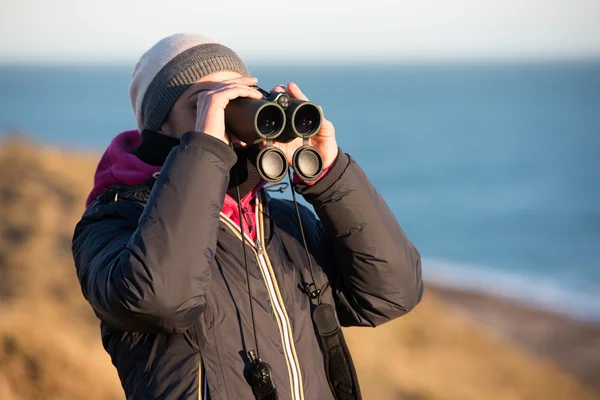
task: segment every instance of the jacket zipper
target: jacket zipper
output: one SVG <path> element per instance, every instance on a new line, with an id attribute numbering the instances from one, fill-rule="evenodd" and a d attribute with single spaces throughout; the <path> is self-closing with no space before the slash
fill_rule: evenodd
<path id="1" fill-rule="evenodd" d="M 292 399 L 297 400 L 304 400 L 304 396 L 302 388 L 302 379 L 294 344 L 290 322 L 274 275 L 268 255 L 262 246 L 263 236 L 263 221 L 261 217 L 262 213 L 262 206 L 259 196 L 256 207 L 256 215 L 257 221 L 255 229 L 260 229 L 257 233 L 257 240 L 253 242 L 252 239 L 245 235 L 250 247 L 254 253 L 260 268 L 261 274 L 269 295 L 275 317 L 278 324 L 290 380 Z M 225 215 L 221 212 L 221 220 L 241 239 L 239 227 Z"/>
<path id="2" fill-rule="evenodd" d="M 259 194 L 255 206 L 257 247 L 259 256 L 262 256 L 263 261 L 261 266 L 264 270 L 265 283 L 271 283 L 273 287 L 273 291 L 277 297 L 278 303 L 273 303 L 279 306 L 285 325 L 283 328 L 286 329 L 289 342 L 284 342 L 284 346 L 290 354 L 286 354 L 290 359 L 292 374 L 292 388 L 293 394 L 292 398 L 297 399 L 304 400 L 302 377 L 296 352 L 291 325 L 278 285 L 278 283 L 267 252 L 263 250 L 262 243 L 264 243 L 264 222 L 262 202 Z"/>
<path id="3" fill-rule="evenodd" d="M 205 371 L 203 371 L 202 356 L 200 355 L 198 380 L 199 384 L 198 400 L 207 400 L 208 398 L 208 393 L 207 380 Z"/>

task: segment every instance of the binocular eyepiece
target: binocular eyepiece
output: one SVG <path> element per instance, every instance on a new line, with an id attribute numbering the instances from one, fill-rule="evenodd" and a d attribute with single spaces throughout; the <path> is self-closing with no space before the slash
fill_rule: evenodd
<path id="1" fill-rule="evenodd" d="M 241 97 L 230 101 L 225 110 L 225 122 L 227 130 L 241 141 L 248 144 L 253 144 L 265 141 L 267 146 L 260 151 L 257 160 L 257 166 L 259 173 L 264 180 L 270 183 L 276 183 L 282 180 L 287 172 L 287 162 L 285 154 L 279 149 L 273 146 L 273 142 L 288 143 L 297 138 L 303 138 L 303 145 L 295 151 L 292 161 L 292 166 L 296 174 L 305 181 L 310 182 L 318 179 L 323 170 L 323 163 L 322 158 L 318 151 L 309 145 L 309 138 L 318 133 L 323 120 L 323 116 L 320 107 L 309 101 L 295 99 L 285 93 L 274 92 L 269 93 L 257 88 L 265 95 L 265 99 L 260 100 Z"/>

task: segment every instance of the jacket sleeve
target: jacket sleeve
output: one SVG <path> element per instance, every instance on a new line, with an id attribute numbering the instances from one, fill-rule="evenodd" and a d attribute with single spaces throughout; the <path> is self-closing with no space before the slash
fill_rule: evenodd
<path id="1" fill-rule="evenodd" d="M 325 271 L 331 285 L 340 323 L 344 326 L 376 326 L 405 314 L 415 307 L 421 300 L 423 292 L 420 254 L 408 239 L 390 209 L 359 166 L 351 157 L 339 150 L 338 156 L 328 174 L 312 186 L 299 184 L 294 187 L 313 207 L 318 217 L 317 221 L 322 236 L 320 250 L 330 254 L 324 264 L 334 266 Z"/>
<path id="2" fill-rule="evenodd" d="M 229 179 L 229 171 L 236 159 L 235 153 L 225 144 L 214 138 L 199 132 L 190 132 L 183 136 L 179 145 L 170 152 L 138 221 L 131 220 L 131 215 L 139 215 L 142 204 L 131 201 L 118 201 L 107 205 L 95 204 L 90 206 L 75 229 L 72 245 L 74 259 L 83 294 L 99 318 L 120 330 L 156 333 L 163 332 L 173 333 L 186 331 L 199 316 L 205 305 L 204 296 L 210 284 L 210 267 L 215 254 L 220 213 Z"/>

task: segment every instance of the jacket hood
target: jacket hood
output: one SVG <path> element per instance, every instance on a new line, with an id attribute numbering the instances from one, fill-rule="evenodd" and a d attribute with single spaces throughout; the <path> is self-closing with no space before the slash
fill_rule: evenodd
<path id="1" fill-rule="evenodd" d="M 89 194 L 86 203 L 86 207 L 94 201 L 99 194 L 114 185 L 136 185 L 142 183 L 155 173 L 160 171 L 160 167 L 147 164 L 130 152 L 141 143 L 141 136 L 137 130 L 129 130 L 121 133 L 114 137 L 102 156 L 96 169 L 94 179 L 93 188 Z"/>
<path id="2" fill-rule="evenodd" d="M 144 182 L 155 173 L 160 172 L 161 167 L 148 164 L 143 161 L 135 155 L 131 153 L 141 142 L 141 134 L 136 130 L 129 130 L 121 133 L 114 137 L 102 156 L 97 167 L 95 174 L 93 187 L 86 200 L 86 207 L 90 205 L 100 194 L 109 188 L 114 185 L 136 185 Z M 237 202 L 230 196 L 226 194 L 223 211 L 226 215 L 231 216 L 237 213 Z M 242 206 L 247 206 L 258 191 L 265 185 L 264 180 L 241 200 Z"/>

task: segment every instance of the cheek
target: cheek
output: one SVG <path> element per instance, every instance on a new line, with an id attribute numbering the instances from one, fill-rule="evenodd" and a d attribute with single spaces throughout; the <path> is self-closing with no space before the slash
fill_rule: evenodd
<path id="1" fill-rule="evenodd" d="M 191 108 L 187 108 L 184 110 L 178 110 L 172 115 L 170 119 L 172 123 L 173 130 L 175 130 L 174 134 L 178 135 L 182 135 L 187 132 L 195 130 L 196 118 L 196 110 Z"/>
<path id="2" fill-rule="evenodd" d="M 196 121 L 196 114 L 197 116 L 196 108 L 192 108 L 194 109 L 187 109 L 186 112 L 184 120 L 185 126 L 185 132 L 193 131 L 195 129 Z"/>

